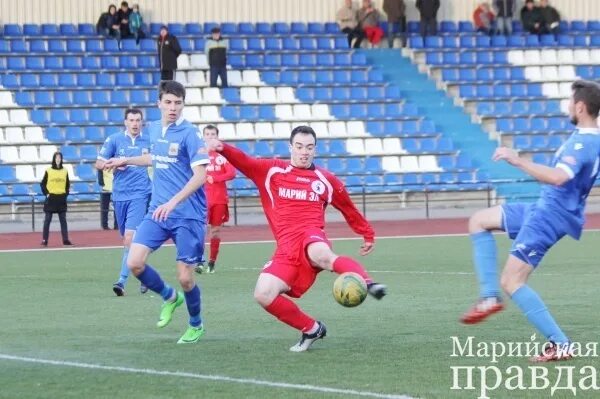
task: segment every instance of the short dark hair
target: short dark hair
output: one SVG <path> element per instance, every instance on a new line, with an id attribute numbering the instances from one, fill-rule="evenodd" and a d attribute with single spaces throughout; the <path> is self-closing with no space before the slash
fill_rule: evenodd
<path id="1" fill-rule="evenodd" d="M 316 145 L 317 139 L 316 134 L 313 129 L 309 126 L 303 125 L 301 125 L 294 128 L 291 133 L 289 141 L 291 145 L 296 134 L 308 134 L 312 135 L 314 139 Z"/>
<path id="2" fill-rule="evenodd" d="M 137 108 L 128 108 L 127 110 L 126 108 L 124 115 L 124 119 L 127 119 L 128 115 L 131 114 L 139 114 L 143 120 L 143 114 L 141 110 Z"/>
<path id="3" fill-rule="evenodd" d="M 121 3 L 121 7 L 125 7 L 123 6 L 129 7 L 128 2 L 126 1 L 122 1 Z"/>
<path id="4" fill-rule="evenodd" d="M 216 33 L 220 33 L 221 31 L 220 27 L 214 27 L 211 29 L 211 33 L 213 34 Z"/>
<path id="5" fill-rule="evenodd" d="M 582 101 L 585 104 L 587 112 L 591 117 L 597 118 L 600 112 L 600 85 L 594 81 L 584 80 L 578 80 L 573 83 L 571 87 L 573 94 L 573 99 L 575 103 Z"/>
<path id="6" fill-rule="evenodd" d="M 203 128 L 203 133 L 207 130 L 215 130 L 217 134 L 218 137 L 219 133 L 219 130 L 215 125 L 209 124 Z"/>
<path id="7" fill-rule="evenodd" d="M 180 97 L 185 100 L 185 93 L 186 95 L 185 89 L 182 84 L 176 81 L 169 80 L 159 82 L 159 100 L 161 100 L 164 94 L 171 94 L 177 96 L 175 97 Z"/>

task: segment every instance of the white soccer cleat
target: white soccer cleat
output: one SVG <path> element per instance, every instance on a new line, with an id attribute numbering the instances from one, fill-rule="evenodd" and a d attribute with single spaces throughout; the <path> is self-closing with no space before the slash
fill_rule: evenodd
<path id="1" fill-rule="evenodd" d="M 310 347 L 316 340 L 321 339 L 325 337 L 327 331 L 325 326 L 322 322 L 318 321 L 317 322 L 319 326 L 316 332 L 312 334 L 303 333 L 301 338 L 299 342 L 290 348 L 290 351 L 295 352 L 302 352 L 307 351 Z"/>

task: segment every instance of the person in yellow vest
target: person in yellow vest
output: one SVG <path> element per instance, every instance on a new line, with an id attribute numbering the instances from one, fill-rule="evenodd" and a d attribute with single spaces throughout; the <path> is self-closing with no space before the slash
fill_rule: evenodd
<path id="1" fill-rule="evenodd" d="M 113 171 L 98 170 L 98 183 L 102 190 L 100 195 L 101 221 L 101 228 L 105 230 L 109 230 L 108 217 L 113 188 Z M 118 229 L 118 226 L 115 212 L 113 212 L 113 229 Z"/>
<path id="2" fill-rule="evenodd" d="M 48 241 L 50 224 L 54 213 L 58 213 L 60 222 L 63 245 L 68 246 L 74 245 L 69 241 L 66 217 L 67 207 L 67 197 L 69 193 L 70 183 L 67 170 L 63 166 L 63 158 L 61 152 L 56 152 L 53 156 L 52 166 L 46 170 L 41 185 L 41 190 L 46 197 L 44 205 L 45 219 L 44 221 L 42 246 L 48 246 Z"/>

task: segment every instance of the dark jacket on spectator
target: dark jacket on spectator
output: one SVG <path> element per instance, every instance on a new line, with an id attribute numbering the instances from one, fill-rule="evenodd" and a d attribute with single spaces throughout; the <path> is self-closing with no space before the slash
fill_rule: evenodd
<path id="1" fill-rule="evenodd" d="M 514 14 L 514 9 L 515 5 L 514 0 L 495 0 L 494 4 L 497 12 L 497 17 L 507 17 L 512 18 Z"/>
<path id="2" fill-rule="evenodd" d="M 437 13 L 440 7 L 440 0 L 417 0 L 416 4 L 416 8 L 419 10 L 421 18 L 437 18 Z"/>
<path id="3" fill-rule="evenodd" d="M 543 22 L 542 15 L 539 8 L 535 7 L 530 10 L 525 6 L 521 10 L 521 20 L 523 27 L 526 31 L 531 32 L 535 30 L 535 25 L 536 23 L 540 24 L 540 29 Z"/>
<path id="4" fill-rule="evenodd" d="M 158 42 L 158 54 L 159 60 L 160 70 L 177 70 L 177 57 L 182 53 L 181 48 L 179 43 L 176 37 L 168 33 L 164 38 L 164 42 L 159 35 Z"/>
<path id="5" fill-rule="evenodd" d="M 390 22 L 398 22 L 401 18 L 405 16 L 406 6 L 404 0 L 383 0 L 383 9 L 387 16 L 387 20 Z"/>
<path id="6" fill-rule="evenodd" d="M 545 6 L 547 7 L 540 7 L 539 10 L 543 21 L 546 26 L 549 26 L 554 23 L 559 22 L 560 22 L 560 15 L 557 10 L 553 7 L 549 5 Z"/>
<path id="7" fill-rule="evenodd" d="M 129 20 L 129 17 L 132 12 L 132 8 L 128 8 L 127 11 L 123 11 L 120 7 L 117 13 L 121 34 L 123 38 L 125 38 L 132 35 L 131 34 L 129 27 L 129 23 L 122 24 L 121 21 L 125 20 Z"/>

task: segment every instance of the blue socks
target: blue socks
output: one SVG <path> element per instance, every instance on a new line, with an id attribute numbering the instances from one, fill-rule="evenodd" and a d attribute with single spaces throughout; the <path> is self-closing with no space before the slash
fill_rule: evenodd
<path id="1" fill-rule="evenodd" d="M 129 252 L 129 248 L 124 248 L 124 252 L 123 254 L 121 268 L 119 280 L 118 282 L 120 283 L 124 286 L 126 285 L 129 274 L 129 269 L 127 265 L 127 260 Z"/>
<path id="2" fill-rule="evenodd" d="M 146 264 L 143 272 L 137 276 L 140 282 L 152 291 L 160 295 L 166 301 L 172 298 L 175 290 L 164 282 L 156 270 L 151 267 L 150 265 Z"/>
<path id="3" fill-rule="evenodd" d="M 187 308 L 190 316 L 189 320 L 189 324 L 193 327 L 198 327 L 203 323 L 200 317 L 201 301 L 201 295 L 199 287 L 196 285 L 189 291 L 184 293 Z"/>
<path id="4" fill-rule="evenodd" d="M 512 300 L 516 303 L 527 318 L 548 340 L 560 344 L 564 344 L 570 341 L 560 328 L 537 293 L 527 285 L 524 285 L 513 293 Z"/>
<path id="5" fill-rule="evenodd" d="M 480 298 L 495 297 L 500 297 L 500 291 L 497 267 L 497 250 L 495 240 L 491 232 L 486 231 L 470 235 L 473 247 L 473 259 L 480 285 Z"/>

